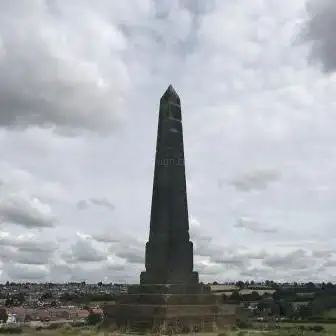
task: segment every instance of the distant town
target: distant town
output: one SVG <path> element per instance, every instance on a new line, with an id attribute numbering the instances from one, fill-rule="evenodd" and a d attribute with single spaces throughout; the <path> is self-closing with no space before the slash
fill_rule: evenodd
<path id="1" fill-rule="evenodd" d="M 0 285 L 0 319 L 2 327 L 10 326 L 47 327 L 51 325 L 60 325 L 69 324 L 76 325 L 95 324 L 103 319 L 103 313 L 101 306 L 103 302 L 114 300 L 115 296 L 127 292 L 127 285 L 96 283 L 98 284 L 88 284 L 84 282 L 60 284 L 54 283 L 20 283 L 9 282 Z"/>
<path id="2" fill-rule="evenodd" d="M 61 326 L 65 324 L 75 325 L 95 325 L 104 319 L 103 308 L 104 303 L 111 303 L 119 296 L 127 293 L 130 285 L 122 284 L 103 283 L 89 284 L 85 282 L 60 284 L 54 283 L 20 283 L 8 282 L 0 285 L 0 313 L 1 327 L 21 327 L 46 328 L 52 326 Z M 218 296 L 219 301 L 226 304 L 237 303 L 246 311 L 250 321 L 260 322 L 309 320 L 336 322 L 336 285 L 329 283 L 314 283 L 310 282 L 304 283 L 280 283 L 272 281 L 258 282 L 252 281 L 248 282 L 238 281 L 239 282 L 221 283 L 215 282 L 207 284 L 211 289 L 212 293 Z"/>

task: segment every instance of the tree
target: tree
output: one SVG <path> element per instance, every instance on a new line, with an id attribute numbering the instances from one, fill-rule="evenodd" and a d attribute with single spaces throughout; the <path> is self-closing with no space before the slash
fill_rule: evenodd
<path id="1" fill-rule="evenodd" d="M 18 304 L 19 305 L 23 304 L 25 301 L 25 296 L 22 292 L 18 292 L 20 293 L 15 294 L 12 296 L 14 303 Z"/>
<path id="2" fill-rule="evenodd" d="M 25 317 L 24 321 L 27 322 L 33 321 L 32 320 L 32 316 L 28 314 L 26 314 Z"/>
<path id="3" fill-rule="evenodd" d="M 88 326 L 89 325 L 95 325 L 102 321 L 102 316 L 98 314 L 96 314 L 91 311 L 88 316 L 87 319 Z"/>
<path id="4" fill-rule="evenodd" d="M 307 283 L 306 283 L 305 287 L 310 290 L 316 290 L 316 286 L 313 282 L 309 282 Z"/>
<path id="5" fill-rule="evenodd" d="M 280 315 L 288 318 L 292 318 L 294 314 L 292 303 L 282 299 L 279 303 Z"/>
<path id="6" fill-rule="evenodd" d="M 260 312 L 264 311 L 265 310 L 269 307 L 269 304 L 265 301 L 260 301 L 257 306 L 257 310 Z"/>
<path id="7" fill-rule="evenodd" d="M 277 316 L 279 316 L 281 314 L 281 310 L 279 304 L 273 302 L 270 306 L 271 314 Z"/>
<path id="8" fill-rule="evenodd" d="M 256 301 L 260 300 L 261 297 L 260 296 L 258 292 L 256 291 L 252 291 L 250 295 L 248 296 L 250 296 L 250 300 L 252 301 Z"/>
<path id="9" fill-rule="evenodd" d="M 61 294 L 60 298 L 59 298 L 61 302 L 79 302 L 81 301 L 81 297 L 78 294 L 74 293 L 64 292 L 66 293 Z"/>
<path id="10" fill-rule="evenodd" d="M 0 321 L 3 321 L 1 322 L 6 323 L 7 319 L 8 319 L 8 315 L 6 309 L 4 308 L 0 308 Z"/>
<path id="11" fill-rule="evenodd" d="M 307 305 L 303 305 L 299 307 L 297 311 L 297 315 L 303 318 L 306 318 L 312 316 L 312 304 L 310 303 Z"/>
<path id="12" fill-rule="evenodd" d="M 10 297 L 8 297 L 5 302 L 5 305 L 6 307 L 14 305 L 13 304 L 13 299 Z"/>
<path id="13" fill-rule="evenodd" d="M 239 289 L 245 288 L 244 287 L 245 283 L 242 281 L 237 281 L 235 285 L 238 287 L 239 287 Z"/>
<path id="14" fill-rule="evenodd" d="M 240 301 L 241 297 L 239 293 L 239 291 L 235 290 L 237 291 L 233 291 L 229 298 L 230 300 L 239 301 Z"/>
<path id="15" fill-rule="evenodd" d="M 40 299 L 43 300 L 52 299 L 53 297 L 52 292 L 50 291 L 48 291 L 42 294 Z"/>

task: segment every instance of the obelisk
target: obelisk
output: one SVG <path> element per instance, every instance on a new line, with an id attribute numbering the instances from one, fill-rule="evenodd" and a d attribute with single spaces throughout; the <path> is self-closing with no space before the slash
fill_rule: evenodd
<path id="1" fill-rule="evenodd" d="M 170 85 L 161 98 L 160 103 L 155 162 L 152 198 L 149 239 L 146 245 L 146 271 L 141 273 L 140 284 L 198 284 L 198 273 L 193 271 L 193 244 L 189 238 L 189 227 L 184 153 L 181 108 L 180 99 L 174 88 Z"/>
<path id="2" fill-rule="evenodd" d="M 169 334 L 178 334 L 182 332 L 205 331 L 211 331 L 231 324 L 235 324 L 237 320 L 236 308 L 223 308 L 218 300 L 218 296 L 212 294 L 210 286 L 199 283 L 198 273 L 193 271 L 193 245 L 189 237 L 188 211 L 185 172 L 183 136 L 180 99 L 171 84 L 161 98 L 160 105 L 155 162 L 149 239 L 146 245 L 146 271 L 141 273 L 139 285 L 128 286 L 128 293 L 117 297 L 116 302 L 104 306 L 104 322 L 106 326 L 115 325 L 123 330 L 142 331 Z"/>

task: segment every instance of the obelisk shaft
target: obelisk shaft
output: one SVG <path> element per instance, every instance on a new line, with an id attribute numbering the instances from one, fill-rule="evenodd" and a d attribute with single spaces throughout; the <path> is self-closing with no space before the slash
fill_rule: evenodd
<path id="1" fill-rule="evenodd" d="M 193 245 L 189 238 L 189 229 L 185 169 L 182 122 L 180 100 L 173 87 L 169 86 L 160 101 L 160 106 L 154 174 L 149 240 L 146 245 L 146 271 L 141 274 L 141 283 L 148 284 L 165 284 L 198 282 L 197 273 L 193 272 Z"/>

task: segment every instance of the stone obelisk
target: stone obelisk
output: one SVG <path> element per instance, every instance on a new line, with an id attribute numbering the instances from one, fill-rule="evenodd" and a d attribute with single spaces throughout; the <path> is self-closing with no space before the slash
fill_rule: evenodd
<path id="1" fill-rule="evenodd" d="M 104 323 L 108 325 L 115 324 L 119 328 L 137 331 L 146 331 L 151 330 L 168 334 L 199 330 L 210 331 L 222 325 L 234 324 L 236 320 L 235 307 L 223 308 L 218 302 L 218 296 L 212 294 L 210 286 L 199 283 L 198 273 L 193 271 L 193 245 L 189 237 L 189 228 L 184 155 L 183 136 L 180 99 L 171 84 L 161 98 L 160 104 L 155 163 L 149 239 L 146 245 L 146 271 L 140 274 L 140 285 L 133 285 L 128 287 L 128 293 L 119 296 L 115 303 L 104 305 Z"/>
<path id="2" fill-rule="evenodd" d="M 149 240 L 146 245 L 146 271 L 141 273 L 140 284 L 198 284 L 198 273 L 193 271 L 193 244 L 189 238 L 189 227 L 184 154 L 182 120 L 180 99 L 174 88 L 170 85 L 161 98 L 160 103 L 156 150 L 152 199 Z"/>

